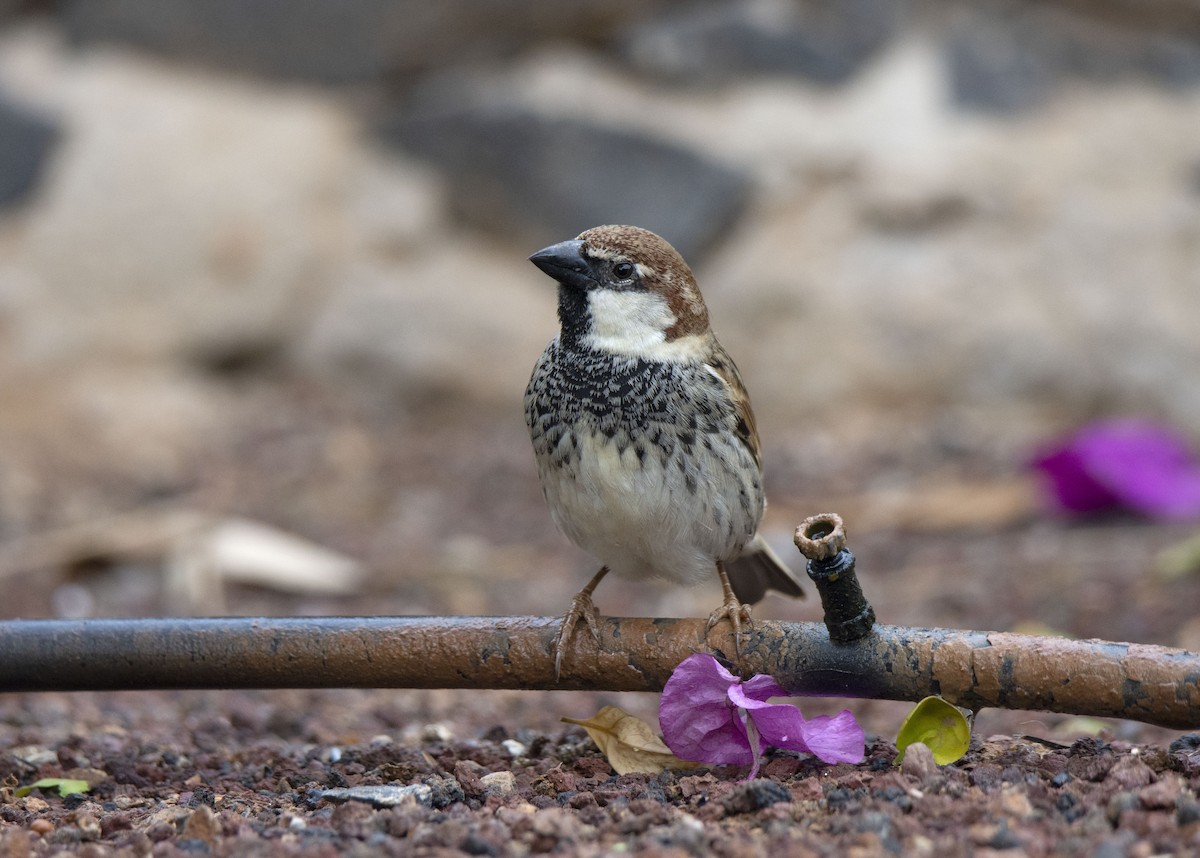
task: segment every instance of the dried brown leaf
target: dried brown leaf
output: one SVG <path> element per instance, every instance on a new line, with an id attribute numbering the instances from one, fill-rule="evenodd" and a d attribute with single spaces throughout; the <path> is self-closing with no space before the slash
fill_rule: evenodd
<path id="1" fill-rule="evenodd" d="M 648 724 L 615 706 L 604 706 L 592 719 L 584 720 L 562 717 L 563 722 L 582 726 L 597 745 L 611 766 L 618 774 L 637 773 L 656 774 L 668 768 L 685 769 L 697 768 L 697 763 L 682 760 L 675 756 Z"/>

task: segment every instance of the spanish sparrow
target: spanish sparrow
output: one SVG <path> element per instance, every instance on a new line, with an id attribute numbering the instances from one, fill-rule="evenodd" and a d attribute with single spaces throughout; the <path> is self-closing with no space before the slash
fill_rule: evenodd
<path id="1" fill-rule="evenodd" d="M 765 506 L 758 436 L 748 396 L 735 365 L 710 329 L 708 313 L 689 266 L 666 240 L 642 228 L 609 225 L 597 227 L 531 255 L 530 261 L 558 282 L 558 311 L 561 329 L 536 364 L 523 401 L 542 487 L 554 521 L 570 540 L 605 564 L 573 600 L 554 643 L 557 677 L 565 649 L 581 619 L 598 636 L 591 594 L 609 570 L 629 579 L 653 576 L 691 584 L 716 571 L 725 593 L 722 605 L 710 614 L 707 629 L 727 618 L 736 636 L 750 619 L 749 606 L 772 588 L 793 596 L 803 596 L 799 581 L 756 534 Z"/>

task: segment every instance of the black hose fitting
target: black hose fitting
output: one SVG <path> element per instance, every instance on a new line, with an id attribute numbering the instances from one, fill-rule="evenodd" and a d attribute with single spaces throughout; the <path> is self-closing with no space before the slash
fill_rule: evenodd
<path id="1" fill-rule="evenodd" d="M 796 530 L 794 540 L 797 547 L 808 560 L 806 572 L 816 587 L 822 603 L 825 624 L 833 643 L 849 643 L 868 636 L 875 622 L 875 612 L 865 597 L 856 576 L 854 555 L 845 547 L 846 539 L 844 524 L 840 516 L 831 513 L 808 517 Z"/>

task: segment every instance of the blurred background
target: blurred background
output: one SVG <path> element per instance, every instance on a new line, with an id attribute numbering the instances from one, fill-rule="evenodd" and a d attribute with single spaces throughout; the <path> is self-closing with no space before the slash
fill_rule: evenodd
<path id="1" fill-rule="evenodd" d="M 1141 415 L 1200 440 L 1200 9 L 1194 0 L 1080 2 L 833 0 L 578 0 L 549 4 L 521 0 L 207 0 L 0 0 L 0 609 L 2 617 L 234 613 L 561 614 L 596 564 L 557 535 L 541 500 L 520 406 L 529 370 L 556 328 L 554 287 L 525 257 L 598 223 L 631 222 L 667 236 L 693 264 L 722 341 L 740 365 L 758 412 L 771 503 L 764 532 L 799 567 L 790 534 L 804 516 L 832 509 L 846 517 L 861 579 L 883 623 L 1049 631 L 1200 648 L 1200 577 L 1187 562 L 1163 571 L 1160 552 L 1195 534 L 1195 524 L 1111 512 L 1098 520 L 1055 513 L 1028 461 L 1061 434 L 1099 418 Z M 719 599 L 715 580 L 691 590 L 607 580 L 596 598 L 602 613 L 703 616 Z M 817 620 L 818 604 L 768 599 L 758 616 Z"/>

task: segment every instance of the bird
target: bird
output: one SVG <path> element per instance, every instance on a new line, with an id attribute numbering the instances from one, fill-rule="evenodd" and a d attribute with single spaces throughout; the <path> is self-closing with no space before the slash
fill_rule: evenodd
<path id="1" fill-rule="evenodd" d="M 580 622 L 599 640 L 598 614 L 591 596 L 608 573 L 631 579 L 656 578 L 694 584 L 717 572 L 724 600 L 709 616 L 705 634 L 724 619 L 733 627 L 735 650 L 744 624 L 751 624 L 750 607 L 771 588 L 796 598 L 805 595 L 798 579 L 757 533 L 765 508 L 760 443 L 750 399 L 736 366 L 711 330 L 709 314 L 690 267 L 670 243 L 649 230 L 627 225 L 602 225 L 533 253 L 529 261 L 557 282 L 559 330 L 536 363 L 524 396 L 524 409 L 540 482 L 552 519 L 570 541 L 602 562 L 600 570 L 574 597 L 554 641 L 555 677 L 560 677 L 563 657 Z"/>

